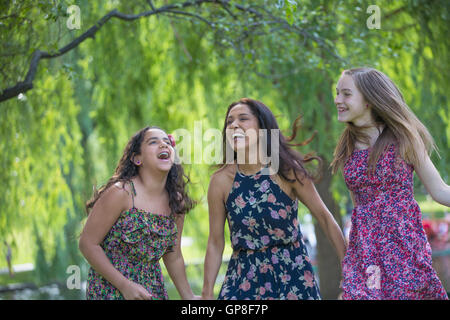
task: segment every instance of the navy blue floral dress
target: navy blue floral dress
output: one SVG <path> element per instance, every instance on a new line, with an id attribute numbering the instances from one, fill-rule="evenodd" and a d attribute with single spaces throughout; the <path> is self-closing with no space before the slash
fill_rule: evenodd
<path id="1" fill-rule="evenodd" d="M 293 201 L 268 174 L 261 171 L 253 175 L 244 175 L 237 170 L 234 180 L 226 205 L 228 222 L 229 226 L 233 251 L 218 299 L 256 300 L 269 299 L 320 299 L 319 291 L 305 245 L 302 241 L 302 237 L 297 217 L 298 201 Z"/>

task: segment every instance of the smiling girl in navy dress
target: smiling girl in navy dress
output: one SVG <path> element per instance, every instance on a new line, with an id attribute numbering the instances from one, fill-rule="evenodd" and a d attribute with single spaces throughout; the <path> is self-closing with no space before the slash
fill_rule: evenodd
<path id="1" fill-rule="evenodd" d="M 226 114 L 223 132 L 223 150 L 229 145 L 237 153 L 243 150 L 249 157 L 241 162 L 239 156 L 232 159 L 232 163 L 225 163 L 211 178 L 208 193 L 210 224 L 210 231 L 205 262 L 203 297 L 207 299 L 213 299 L 213 288 L 222 259 L 224 244 L 224 225 L 227 218 L 230 230 L 233 252 L 219 297 L 219 299 L 249 299 L 253 300 L 266 299 L 320 299 L 319 291 L 305 246 L 302 241 L 301 232 L 297 216 L 298 200 L 307 206 L 335 247 L 341 260 L 345 253 L 345 242 L 341 230 L 316 191 L 311 176 L 303 166 L 307 160 L 288 146 L 288 142 L 280 132 L 275 118 L 269 108 L 259 101 L 248 99 L 242 99 L 230 105 Z M 279 159 L 279 171 L 274 173 L 272 165 L 264 168 L 260 158 L 256 155 L 256 164 L 251 164 L 249 151 L 253 146 L 262 142 L 257 133 L 260 129 L 275 130 L 279 134 L 276 142 L 271 133 L 267 140 L 267 148 L 271 150 L 271 144 L 279 143 L 279 154 L 265 154 Z"/>

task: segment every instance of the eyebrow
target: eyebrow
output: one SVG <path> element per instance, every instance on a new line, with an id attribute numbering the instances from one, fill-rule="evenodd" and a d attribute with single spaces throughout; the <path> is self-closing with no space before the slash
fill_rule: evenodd
<path id="1" fill-rule="evenodd" d="M 352 90 L 348 88 L 344 88 L 340 90 L 343 91 L 350 91 L 351 93 Z M 337 89 L 336 87 L 336 91 L 339 91 L 338 87 Z"/>
<path id="2" fill-rule="evenodd" d="M 151 137 L 147 139 L 146 142 L 150 142 L 152 140 L 157 140 L 160 138 L 156 137 Z M 166 140 L 170 141 L 171 140 L 167 137 L 163 137 L 162 140 Z"/>
<path id="3" fill-rule="evenodd" d="M 243 116 L 243 115 L 247 116 L 250 115 L 246 113 L 242 113 L 237 116 Z M 234 116 L 230 115 L 229 114 L 228 118 L 232 118 Z"/>

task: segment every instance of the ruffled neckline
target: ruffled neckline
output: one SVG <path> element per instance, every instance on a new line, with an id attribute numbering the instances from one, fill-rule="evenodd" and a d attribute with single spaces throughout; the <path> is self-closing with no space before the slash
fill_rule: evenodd
<path id="1" fill-rule="evenodd" d="M 122 212 L 121 215 L 125 215 L 135 213 L 141 213 L 147 215 L 154 216 L 163 219 L 168 219 L 173 220 L 173 216 L 171 215 L 158 214 L 153 212 L 147 211 L 143 209 L 139 209 L 135 207 L 132 207 L 132 208 Z"/>

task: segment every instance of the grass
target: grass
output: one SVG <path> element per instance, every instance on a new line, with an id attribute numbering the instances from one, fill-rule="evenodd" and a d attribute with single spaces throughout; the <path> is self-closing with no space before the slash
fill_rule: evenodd
<path id="1" fill-rule="evenodd" d="M 445 215 L 450 213 L 450 209 L 449 208 L 434 201 L 430 196 L 424 195 L 416 195 L 415 197 L 421 209 L 422 214 L 423 218 L 434 219 L 442 219 L 446 216 Z"/>
<path id="2" fill-rule="evenodd" d="M 59 293 L 51 295 L 47 293 L 56 285 L 46 285 L 35 289 L 29 289 L 12 292 L 0 293 L 0 299 L 22 299 L 26 298 L 31 299 L 81 299 L 86 295 L 78 290 L 69 290 L 64 287 L 64 281 L 61 282 L 63 283 L 59 285 Z M 203 283 L 203 263 L 186 264 L 186 268 L 187 278 L 195 295 L 201 295 Z M 0 274 L 0 284 L 3 286 L 20 283 L 24 283 L 35 284 L 35 276 L 33 271 L 15 273 L 14 277 L 10 279 L 9 274 Z M 181 299 L 176 289 L 165 268 L 163 262 L 161 265 L 167 291 L 170 300 L 179 300 Z M 221 266 L 217 280 L 214 289 L 215 296 L 218 296 L 227 266 L 227 262 L 223 262 Z M 85 282 L 85 278 L 81 280 Z"/>
<path id="3" fill-rule="evenodd" d="M 19 283 L 34 283 L 34 275 L 33 271 L 23 271 L 25 272 L 21 272 L 15 273 L 13 277 L 10 277 L 8 273 L 4 274 L 0 274 L 0 285 L 3 286 Z"/>

